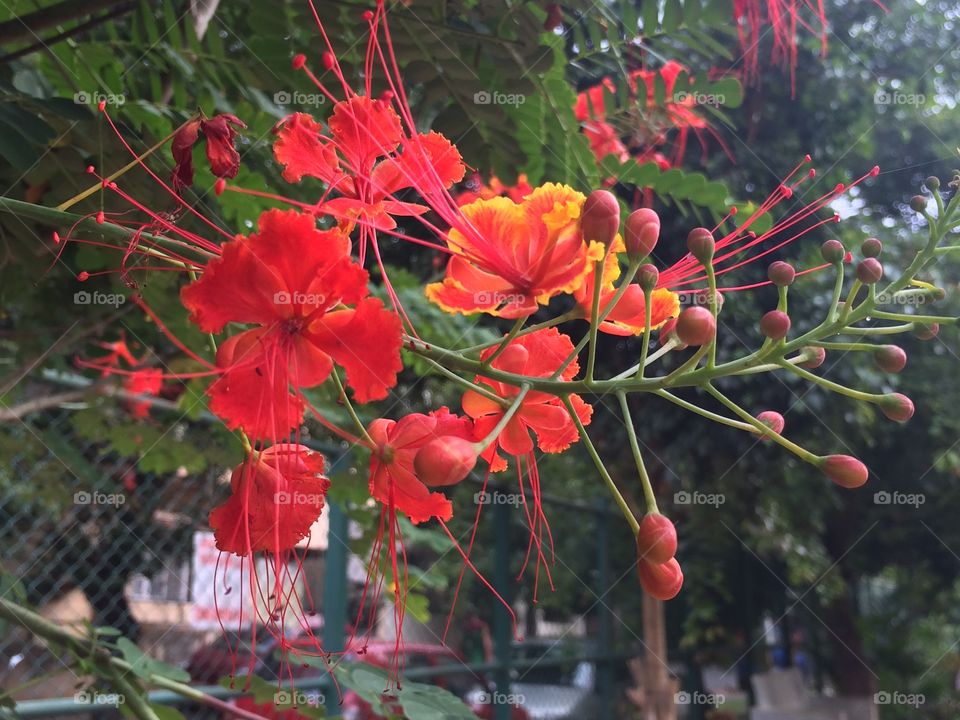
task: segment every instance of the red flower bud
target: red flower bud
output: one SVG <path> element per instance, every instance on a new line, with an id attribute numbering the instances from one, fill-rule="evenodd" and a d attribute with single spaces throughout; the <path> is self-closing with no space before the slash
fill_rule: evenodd
<path id="1" fill-rule="evenodd" d="M 898 346 L 894 345 L 884 345 L 877 348 L 874 352 L 874 358 L 876 365 L 888 373 L 898 373 L 902 371 L 907 362 L 907 356 L 904 350 Z"/>
<path id="2" fill-rule="evenodd" d="M 842 262 L 846 253 L 843 245 L 839 240 L 831 239 L 823 243 L 821 247 L 821 254 L 824 260 L 829 263 L 838 264 Z"/>
<path id="3" fill-rule="evenodd" d="M 649 513 L 642 519 L 637 535 L 638 552 L 641 560 L 653 563 L 665 563 L 675 556 L 677 548 L 677 536 L 674 524 L 666 517 L 659 513 Z"/>
<path id="4" fill-rule="evenodd" d="M 919 213 L 925 211 L 929 200 L 924 196 L 920 195 L 912 196 L 909 202 L 909 205 L 912 210 Z"/>
<path id="5" fill-rule="evenodd" d="M 861 251 L 864 257 L 871 258 L 878 257 L 882 252 L 883 246 L 881 241 L 876 238 L 868 238 L 861 244 Z"/>
<path id="6" fill-rule="evenodd" d="M 657 599 L 665 601 L 674 598 L 679 592 L 683 583 L 683 574 L 679 564 L 674 557 L 665 563 L 652 563 L 645 560 L 640 560 L 638 567 L 640 582 L 645 592 Z"/>
<path id="7" fill-rule="evenodd" d="M 757 417 L 759 421 L 771 429 L 775 434 L 780 435 L 785 425 L 785 419 L 780 413 L 773 411 L 765 411 L 760 413 Z M 761 441 L 768 441 L 770 438 L 764 434 L 760 436 Z"/>
<path id="8" fill-rule="evenodd" d="M 924 340 L 930 340 L 937 336 L 940 328 L 939 323 L 932 323 L 924 325 L 918 325 L 916 323 L 912 333 L 917 339 Z"/>
<path id="9" fill-rule="evenodd" d="M 679 315 L 676 325 L 676 333 L 680 341 L 687 345 L 700 346 L 710 342 L 716 337 L 716 321 L 709 309 L 699 306 L 686 307 Z"/>
<path id="10" fill-rule="evenodd" d="M 780 261 L 776 261 L 769 266 L 768 271 L 768 278 L 774 285 L 782 287 L 791 285 L 794 281 L 796 274 L 794 267 L 786 262 Z"/>
<path id="11" fill-rule="evenodd" d="M 883 396 L 879 403 L 881 410 L 888 419 L 901 423 L 909 421 L 914 413 L 915 408 L 913 403 L 907 396 L 900 393 L 891 393 Z"/>
<path id="12" fill-rule="evenodd" d="M 660 219 L 656 212 L 645 207 L 632 212 L 627 218 L 625 225 L 625 236 L 624 240 L 628 255 L 631 260 L 638 260 L 646 257 L 651 254 L 658 241 L 660 229 Z"/>
<path id="13" fill-rule="evenodd" d="M 808 369 L 815 369 L 819 367 L 824 363 L 826 355 L 826 351 L 823 347 L 809 346 L 803 348 L 803 352 L 809 359 L 799 363 L 799 366 Z"/>
<path id="14" fill-rule="evenodd" d="M 458 483 L 464 479 L 473 468 L 476 462 L 477 454 L 474 444 L 468 440 L 455 436 L 442 436 L 430 441 L 418 450 L 414 458 L 414 467 L 417 477 L 428 487 L 446 486 Z"/>
<path id="15" fill-rule="evenodd" d="M 760 331 L 767 337 L 774 340 L 779 340 L 783 338 L 788 334 L 791 324 L 791 320 L 787 314 L 778 310 L 772 310 L 763 315 L 760 321 Z"/>
<path id="16" fill-rule="evenodd" d="M 651 291 L 655 288 L 659 278 L 659 271 L 653 264 L 644 264 L 638 269 L 636 277 L 639 285 L 644 291 Z"/>
<path id="17" fill-rule="evenodd" d="M 857 278 L 863 283 L 869 285 L 874 284 L 880 280 L 883 276 L 883 265 L 875 258 L 871 257 L 863 260 L 859 263 L 856 269 Z"/>
<path id="18" fill-rule="evenodd" d="M 702 228 L 695 228 L 688 233 L 687 244 L 689 252 L 698 260 L 702 263 L 707 264 L 712 260 L 715 248 L 715 242 L 712 234 L 710 230 Z"/>
<path id="19" fill-rule="evenodd" d="M 581 212 L 580 226 L 585 242 L 598 241 L 607 246 L 611 245 L 619 231 L 620 221 L 620 206 L 615 196 L 610 192 L 602 189 L 593 191 L 586 199 Z"/>
<path id="20" fill-rule="evenodd" d="M 845 455 L 831 455 L 822 459 L 820 467 L 827 476 L 835 483 L 846 488 L 854 488 L 862 486 L 867 481 L 869 473 L 867 467 L 860 461 L 853 457 Z"/>

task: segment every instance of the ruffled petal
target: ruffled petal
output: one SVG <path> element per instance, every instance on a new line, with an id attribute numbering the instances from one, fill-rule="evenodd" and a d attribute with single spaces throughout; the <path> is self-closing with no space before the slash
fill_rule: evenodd
<path id="1" fill-rule="evenodd" d="M 303 113 L 295 113 L 282 120 L 276 129 L 277 139 L 274 144 L 274 154 L 277 162 L 284 166 L 283 175 L 284 179 L 292 183 L 298 182 L 305 176 L 314 177 L 335 186 L 342 192 L 343 188 L 338 185 L 339 180 L 346 177 L 340 166 L 336 151 L 328 139 L 321 135 L 321 127 L 310 115 Z"/>
<path id="2" fill-rule="evenodd" d="M 402 137 L 402 126 L 398 115 L 389 104 L 384 101 L 363 96 L 355 96 L 349 99 L 337 102 L 329 119 L 328 124 L 347 165 L 355 175 L 369 172 L 377 158 L 390 154 L 397 148 Z"/>
<path id="3" fill-rule="evenodd" d="M 646 323 L 645 310 L 645 298 L 642 289 L 636 285 L 632 285 L 627 290 L 600 326 L 600 330 L 607 333 L 622 336 L 643 334 Z M 659 328 L 669 319 L 678 315 L 680 310 L 679 296 L 666 288 L 658 288 L 651 293 L 651 330 Z M 601 303 L 602 308 L 612 297 L 612 292 Z"/>
<path id="4" fill-rule="evenodd" d="M 302 446 L 283 444 L 268 449 L 234 469 L 231 478 L 231 496 L 210 513 L 209 520 L 219 550 L 243 556 L 260 551 L 279 552 L 291 549 L 306 536 L 322 511 L 329 482 L 323 475 L 324 464 L 322 455 Z"/>
<path id="5" fill-rule="evenodd" d="M 403 368 L 400 356 L 402 326 L 398 316 L 384 308 L 383 304 L 378 298 L 365 298 L 359 302 L 354 310 L 342 310 L 328 313 L 311 324 L 308 330 L 308 338 L 346 370 L 347 384 L 353 389 L 355 398 L 361 403 L 386 397 L 388 390 L 396 384 L 396 375 Z"/>

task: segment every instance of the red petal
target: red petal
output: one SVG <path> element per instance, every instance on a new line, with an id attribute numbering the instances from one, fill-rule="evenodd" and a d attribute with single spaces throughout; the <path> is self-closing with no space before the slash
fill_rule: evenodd
<path id="1" fill-rule="evenodd" d="M 402 126 L 399 117 L 389 104 L 363 96 L 355 96 L 347 100 L 337 102 L 328 123 L 332 133 L 351 173 L 358 176 L 367 173 L 372 169 L 377 158 L 390 154 L 397 148 L 402 136 Z"/>
<path id="2" fill-rule="evenodd" d="M 233 115 L 222 114 L 202 122 L 202 130 L 206 139 L 206 150 L 212 173 L 218 177 L 231 178 L 235 177 L 239 169 L 240 157 L 234 146 L 236 133 L 234 126 L 246 128 L 245 124 Z"/>
<path id="3" fill-rule="evenodd" d="M 382 302 L 375 298 L 366 298 L 358 303 L 355 310 L 343 310 L 329 313 L 317 319 L 309 328 L 309 338 L 346 370 L 348 385 L 353 389 L 355 398 L 361 403 L 386 397 L 388 389 L 396 384 L 396 374 L 403 368 L 400 356 L 402 326 L 399 316 L 385 309 Z"/>
<path id="4" fill-rule="evenodd" d="M 171 152 L 175 162 L 173 177 L 174 189 L 179 190 L 183 187 L 192 185 L 194 173 L 192 157 L 193 148 L 199 136 L 200 120 L 194 120 L 181 127 L 174 136 L 171 145 Z"/>
<path id="5" fill-rule="evenodd" d="M 217 548 L 243 556 L 260 551 L 278 552 L 291 549 L 308 534 L 312 525 L 321 513 L 329 482 L 323 475 L 324 464 L 322 455 L 299 445 L 281 444 L 268 449 L 234 469 L 231 479 L 232 494 L 229 499 L 211 512 L 209 522 L 214 530 Z"/>
<path id="6" fill-rule="evenodd" d="M 286 437 L 293 428 L 302 422 L 305 405 L 303 401 L 291 393 L 289 387 L 288 355 L 279 347 L 277 334 L 271 334 L 261 329 L 255 329 L 233 336 L 221 345 L 217 354 L 217 365 L 225 370 L 207 391 L 210 398 L 210 410 L 224 420 L 230 430 L 241 428 L 253 439 L 275 440 Z"/>
<path id="7" fill-rule="evenodd" d="M 289 182 L 299 182 L 303 176 L 315 177 L 333 185 L 346 176 L 340 168 L 339 159 L 332 143 L 320 134 L 320 125 L 305 113 L 296 113 L 282 120 L 277 129 L 277 139 L 274 145 L 274 154 L 278 162 L 284 166 L 283 177 Z"/>

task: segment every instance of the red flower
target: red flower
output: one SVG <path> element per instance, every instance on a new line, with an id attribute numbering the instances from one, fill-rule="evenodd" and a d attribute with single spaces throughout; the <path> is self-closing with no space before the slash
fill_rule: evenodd
<path id="1" fill-rule="evenodd" d="M 451 414 L 445 406 L 428 414 L 410 414 L 397 421 L 382 418 L 373 421 L 367 430 L 376 445 L 371 457 L 369 488 L 371 496 L 386 506 L 391 506 L 407 515 L 412 523 L 417 524 L 435 517 L 445 521 L 453 516 L 451 503 L 442 493 L 431 492 L 414 472 L 414 459 L 419 449 L 435 438 L 446 436 L 453 436 L 472 439 L 473 428 L 470 420 Z"/>
<path id="2" fill-rule="evenodd" d="M 222 256 L 210 262 L 201 278 L 182 290 L 182 302 L 191 312 L 191 318 L 205 332 L 220 332 L 228 322 L 249 323 L 258 326 L 233 336 L 220 346 L 216 361 L 223 374 L 209 387 L 210 409 L 225 420 L 230 429 L 241 427 L 256 440 L 281 438 L 302 421 L 306 403 L 300 394 L 289 389 L 315 386 L 327 380 L 335 362 L 345 369 L 347 382 L 359 403 L 383 398 L 395 383 L 400 364 L 401 327 L 399 317 L 383 308 L 381 300 L 368 297 L 367 272 L 349 258 L 349 239 L 338 230 L 317 231 L 314 216 L 291 211 L 270 210 L 260 216 L 258 232 L 222 245 Z"/>
<path id="3" fill-rule="evenodd" d="M 301 445 L 280 444 L 254 454 L 234 469 L 231 478 L 231 496 L 210 513 L 209 524 L 214 531 L 217 548 L 243 557 L 259 551 L 280 552 L 291 549 L 308 534 L 312 525 L 320 515 L 330 483 L 324 475 L 324 456 Z"/>
<path id="4" fill-rule="evenodd" d="M 131 394 L 140 395 L 157 395 L 161 389 L 163 378 L 163 371 L 157 368 L 146 368 L 135 371 L 124 379 L 123 384 L 125 390 Z M 133 416 L 139 418 L 147 417 L 152 403 L 147 399 L 129 400 L 127 406 Z"/>
<path id="5" fill-rule="evenodd" d="M 428 175 L 445 188 L 462 179 L 466 169 L 459 153 L 445 137 L 434 132 L 406 137 L 398 115 L 387 102 L 362 96 L 356 96 L 337 103 L 329 120 L 330 135 L 321 135 L 321 126 L 307 114 L 297 113 L 286 118 L 278 128 L 274 151 L 277 161 L 284 166 L 284 178 L 290 182 L 298 182 L 305 176 L 317 177 L 341 195 L 323 202 L 323 210 L 332 213 L 348 229 L 358 220 L 379 230 L 389 230 L 397 227 L 392 215 L 420 215 L 429 209 L 424 205 L 397 201 L 392 197 L 400 190 L 413 187 Z"/>
<path id="6" fill-rule="evenodd" d="M 245 123 L 235 116 L 228 114 L 222 114 L 211 118 L 196 119 L 184 125 L 175 135 L 171 144 L 171 151 L 176 164 L 173 176 L 174 187 L 178 190 L 192 184 L 194 173 L 192 152 L 201 132 L 206 140 L 206 152 L 211 171 L 216 177 L 231 178 L 236 176 L 239 169 L 240 157 L 234 145 L 236 134 L 235 128 L 246 128 Z"/>
<path id="7" fill-rule="evenodd" d="M 520 406 L 497 439 L 480 455 L 490 462 L 494 472 L 506 468 L 506 462 L 497 453 L 498 448 L 511 455 L 518 456 L 531 453 L 535 446 L 545 452 L 553 453 L 562 452 L 578 439 L 578 430 L 559 397 L 542 392 L 529 391 Z M 575 348 L 567 335 L 560 334 L 554 327 L 519 336 L 490 364 L 493 369 L 530 377 L 551 377 Z M 489 434 L 505 413 L 504 406 L 474 391 L 467 391 L 462 398 L 463 409 L 474 421 L 475 439 L 481 440 Z M 486 385 L 497 395 L 508 401 L 519 393 L 519 387 L 477 376 L 474 381 Z M 574 393 L 569 397 L 583 425 L 589 424 L 593 409 Z M 579 371 L 579 364 L 574 359 L 557 378 L 566 381 L 572 380 Z M 495 351 L 491 347 L 480 356 L 485 359 Z M 531 429 L 536 437 L 536 444 L 530 434 Z"/>

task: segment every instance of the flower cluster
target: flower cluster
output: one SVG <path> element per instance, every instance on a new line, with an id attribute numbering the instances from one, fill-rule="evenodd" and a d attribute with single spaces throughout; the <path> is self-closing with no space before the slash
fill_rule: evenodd
<path id="1" fill-rule="evenodd" d="M 416 128 L 389 40 L 388 18 L 381 3 L 363 17 L 369 28 L 363 89 L 352 89 L 327 38 L 318 75 L 303 55 L 293 61 L 331 101 L 333 110 L 325 122 L 299 112 L 277 124 L 273 152 L 289 183 L 317 183 L 317 201 L 308 204 L 224 183 L 237 172 L 233 133 L 243 123 L 231 116 L 191 121 L 175 136 L 172 151 L 178 164 L 172 186 L 153 176 L 215 240 L 186 229 L 173 216 L 141 205 L 113 180 L 101 184 L 148 216 L 141 227 L 130 230 L 120 270 L 129 283 L 163 263 L 188 275 L 179 296 L 193 324 L 210 338 L 214 351 L 189 347 L 173 335 L 141 296 L 136 301 L 198 369 L 190 374 L 142 370 L 122 341 L 86 366 L 135 378 L 139 392 L 156 392 L 164 378 L 208 377 L 209 409 L 244 440 L 246 456 L 230 475 L 230 496 L 208 516 L 220 550 L 249 563 L 247 592 L 266 603 L 255 620 L 284 642 L 287 612 L 306 624 L 307 609 L 290 586 L 290 567 L 326 504 L 325 459 L 301 443 L 301 428 L 308 418 L 370 454 L 366 484 L 381 515 L 369 561 L 368 602 L 375 606 L 384 586 L 392 589 L 398 624 L 402 624 L 408 586 L 400 516 L 415 524 L 434 522 L 453 539 L 446 525 L 457 510 L 444 489 L 464 481 L 477 465 L 486 474 L 515 467 L 538 571 L 551 565 L 549 525 L 542 508 L 538 453 L 561 453 L 582 442 L 637 538 L 640 582 L 649 595 L 674 598 L 683 584 L 674 525 L 659 512 L 641 455 L 628 396 L 644 392 L 786 448 L 846 488 L 866 482 L 867 467 L 850 456 L 813 454 L 782 436 L 784 418 L 774 411 L 752 414 L 715 387 L 716 378 L 779 369 L 872 403 L 893 420 L 909 420 L 914 405 L 900 394 L 873 395 L 837 386 L 811 372 L 837 342 L 826 338 L 849 332 L 865 333 L 865 318 L 899 322 L 931 333 L 940 319 L 877 311 L 875 286 L 883 277 L 879 241 L 865 242 L 848 297 L 839 303 L 849 253 L 835 240 L 823 245 L 823 264 L 801 270 L 776 262 L 762 283 L 727 285 L 725 276 L 838 219 L 818 213 L 877 170 L 794 208 L 787 216 L 763 228 L 762 221 L 814 176 L 807 156 L 752 213 L 731 212 L 714 227 L 691 230 L 685 248 L 669 247 L 672 264 L 656 263 L 661 221 L 652 209 L 638 208 L 622 221 L 619 199 L 607 189 L 585 194 L 562 184 L 475 187 L 468 198 L 456 194 L 467 169 L 457 148 L 444 136 Z M 487 345 L 457 350 L 422 341 L 390 287 L 377 242 L 384 235 L 428 247 L 442 259 L 443 276 L 425 287 L 426 297 L 446 313 L 482 314 L 514 321 L 506 335 Z M 269 197 L 279 206 L 262 213 L 253 232 L 231 237 L 182 200 L 177 190 L 192 179 L 190 151 L 202 131 L 220 191 Z M 362 422 L 353 405 L 383 400 L 397 384 L 402 350 L 428 359 L 463 389 L 460 406 Z M 586 433 L 592 417 L 591 398 L 609 394 L 619 400 L 646 512 L 638 521 Z M 764 341 L 758 350 L 723 363 L 718 360 L 716 339 L 724 296 L 760 285 L 776 286 L 780 302 L 758 322 Z M 837 289 L 824 322 L 792 339 L 787 290 L 803 274 L 832 270 L 838 274 Z M 884 289 L 885 296 L 937 290 L 910 285 L 931 257 L 957 209 L 953 201 L 938 220 L 926 218 L 937 230 L 907 272 Z M 636 364 L 606 378 L 597 377 L 598 333 L 625 337 L 636 350 Z M 580 108 L 596 151 L 613 141 L 586 95 Z M 343 428 L 309 390 L 330 385 L 353 422 Z M 880 367 L 896 373 L 906 359 L 894 346 L 870 346 Z M 691 386 L 702 389 L 719 407 L 710 411 L 676 394 Z M 375 263 L 383 274 L 388 301 L 371 296 L 368 266 Z M 673 123 L 698 128 L 696 116 L 681 102 L 669 110 Z M 270 557 L 271 587 L 265 590 L 255 569 L 256 557 Z M 682 358 L 670 372 L 651 375 L 653 363 L 668 355 Z M 396 221 L 402 217 L 419 223 L 428 239 L 406 235 Z M 653 75 L 636 73 L 634 91 L 652 93 Z M 375 98 L 371 82 L 378 71 L 391 89 Z M 578 341 L 571 336 L 578 320 L 588 327 Z M 679 67 L 660 74 L 672 83 Z M 473 568 L 467 552 L 457 546 L 466 566 Z"/>

